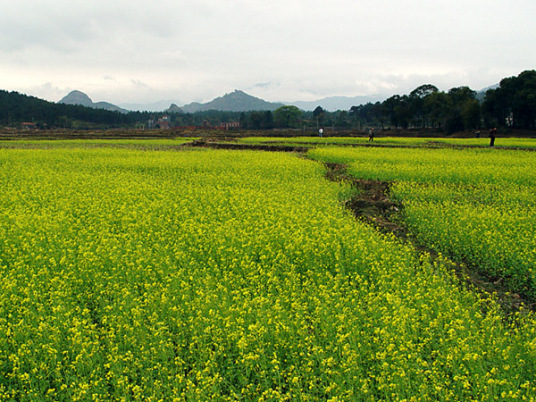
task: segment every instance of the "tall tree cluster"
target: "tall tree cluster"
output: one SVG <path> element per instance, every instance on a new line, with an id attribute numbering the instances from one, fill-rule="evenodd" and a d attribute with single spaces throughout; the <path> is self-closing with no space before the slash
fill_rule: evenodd
<path id="1" fill-rule="evenodd" d="M 529 70 L 523 72 L 516 77 L 512 77 L 501 79 L 499 88 L 487 90 L 483 104 L 484 120 L 487 125 L 494 125 L 502 126 L 507 125 L 516 128 L 536 129 L 536 70 Z"/>
<path id="2" fill-rule="evenodd" d="M 498 87 L 487 91 L 483 99 L 479 102 L 476 92 L 465 86 L 453 88 L 446 92 L 439 91 L 434 85 L 428 84 L 422 85 L 412 91 L 407 95 L 395 95 L 382 102 L 370 103 L 352 107 L 349 112 L 353 125 L 358 127 L 375 126 L 401 128 L 436 128 L 451 133 L 483 127 L 506 127 L 530 129 L 536 129 L 536 70 L 527 70 L 515 77 L 504 78 Z"/>
<path id="3" fill-rule="evenodd" d="M 424 84 L 411 91 L 409 95 L 395 95 L 382 102 L 370 103 L 352 107 L 349 114 L 355 125 L 359 127 L 374 126 L 401 128 L 406 129 L 410 127 L 419 128 L 432 128 L 443 129 L 450 133 L 467 129 L 474 129 L 480 127 L 480 105 L 476 97 L 476 92 L 467 87 L 453 88 L 446 93 L 438 90 L 433 84 Z"/>

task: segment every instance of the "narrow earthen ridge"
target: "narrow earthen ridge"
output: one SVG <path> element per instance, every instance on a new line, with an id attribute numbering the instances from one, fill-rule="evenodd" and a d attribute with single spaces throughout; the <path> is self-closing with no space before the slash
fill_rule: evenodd
<path id="1" fill-rule="evenodd" d="M 354 178 L 346 174 L 346 165 L 333 163 L 325 163 L 327 170 L 326 177 L 332 181 L 342 181 L 347 182 L 358 191 L 351 199 L 344 201 L 345 207 L 351 211 L 357 218 L 361 219 L 377 228 L 380 231 L 384 233 L 392 233 L 401 238 L 406 239 L 408 234 L 407 229 L 399 223 L 396 217 L 403 207 L 402 204 L 391 199 L 389 195 L 391 183 L 382 181 L 362 179 Z"/>
<path id="2" fill-rule="evenodd" d="M 275 152 L 296 152 L 303 153 L 307 152 L 310 148 L 305 147 L 285 145 L 272 145 L 250 144 L 242 144 L 238 143 L 226 142 L 213 141 L 209 139 L 202 139 L 192 142 L 183 144 L 182 147 L 202 147 L 216 149 L 243 150 L 253 150 Z"/>
<path id="3" fill-rule="evenodd" d="M 390 198 L 390 188 L 392 183 L 381 181 L 354 178 L 347 174 L 345 165 L 334 163 L 324 163 L 327 169 L 326 176 L 330 181 L 344 181 L 353 186 L 357 191 L 351 199 L 344 201 L 344 205 L 357 218 L 373 226 L 382 233 L 390 233 L 403 242 L 410 243 L 418 252 L 428 254 L 432 263 L 439 258 L 437 252 L 418 242 L 403 223 L 403 204 Z M 449 266 L 460 280 L 475 290 L 484 299 L 488 299 L 493 295 L 503 310 L 508 314 L 512 314 L 522 310 L 536 310 L 536 302 L 525 295 L 514 293 L 502 284 L 502 278 L 487 276 L 480 273 L 477 267 L 467 262 L 457 263 L 449 260 Z"/>

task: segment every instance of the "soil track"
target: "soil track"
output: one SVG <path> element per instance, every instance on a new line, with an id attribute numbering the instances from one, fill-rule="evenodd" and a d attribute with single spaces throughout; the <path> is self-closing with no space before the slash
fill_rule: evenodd
<path id="1" fill-rule="evenodd" d="M 344 202 L 344 206 L 350 210 L 355 217 L 373 226 L 382 233 L 391 233 L 402 242 L 409 243 L 419 252 L 428 254 L 432 263 L 438 260 L 439 256 L 437 252 L 418 242 L 403 224 L 403 205 L 390 197 L 390 188 L 392 183 L 380 181 L 353 178 L 347 174 L 345 165 L 333 163 L 324 163 L 327 169 L 326 176 L 330 181 L 343 181 L 351 184 L 357 191 L 351 199 Z M 536 301 L 517 293 L 511 293 L 509 289 L 502 285 L 502 278 L 487 276 L 479 273 L 479 269 L 467 262 L 457 263 L 449 260 L 450 267 L 461 281 L 477 292 L 484 299 L 488 299 L 493 296 L 506 313 L 511 314 L 523 309 L 536 310 Z"/>
<path id="2" fill-rule="evenodd" d="M 182 147 L 203 147 L 217 149 L 244 150 L 253 150 L 277 152 L 298 152 L 302 153 L 307 152 L 309 148 L 305 147 L 285 145 L 279 145 L 281 144 L 274 145 L 244 144 L 229 142 L 223 142 L 215 141 L 208 139 L 201 139 L 193 142 L 182 144 Z"/>
<path id="3" fill-rule="evenodd" d="M 354 178 L 347 175 L 345 165 L 334 163 L 325 163 L 327 170 L 326 177 L 332 181 L 344 181 L 350 183 L 357 191 L 356 195 L 349 200 L 345 201 L 344 205 L 348 209 L 358 218 L 374 226 L 380 231 L 384 233 L 392 233 L 401 238 L 407 238 L 408 232 L 406 228 L 396 222 L 396 216 L 402 209 L 402 204 L 393 200 L 389 197 L 390 187 L 391 183 L 387 182 Z"/>

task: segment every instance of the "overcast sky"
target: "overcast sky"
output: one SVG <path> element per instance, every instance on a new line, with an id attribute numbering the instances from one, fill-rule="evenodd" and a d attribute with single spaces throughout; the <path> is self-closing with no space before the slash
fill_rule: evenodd
<path id="1" fill-rule="evenodd" d="M 148 103 L 160 100 L 174 100 L 180 105 L 194 101 L 207 101 L 237 89 L 270 101 L 316 100 L 328 96 L 386 95 L 405 94 L 421 84 L 432 83 L 442 90 L 464 85 L 478 90 L 528 69 L 536 69 L 536 0 L 275 0 L 47 0 L 3 0 L 0 16 L 0 89 L 17 91 L 56 102 L 76 88 L 86 93 L 95 101 Z"/>

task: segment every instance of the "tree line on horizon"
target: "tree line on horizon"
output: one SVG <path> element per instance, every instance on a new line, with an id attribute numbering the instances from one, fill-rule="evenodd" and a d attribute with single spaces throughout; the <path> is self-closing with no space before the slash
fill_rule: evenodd
<path id="1" fill-rule="evenodd" d="M 482 99 L 477 98 L 478 93 L 465 86 L 453 88 L 446 92 L 440 91 L 434 85 L 428 84 L 422 85 L 413 90 L 409 95 L 395 95 L 382 102 L 351 107 L 350 114 L 360 124 L 384 127 L 405 128 L 409 127 L 438 129 L 450 134 L 461 131 L 495 127 L 507 127 L 523 129 L 536 129 L 536 70 L 527 70 L 517 76 L 502 79 L 498 87 L 486 91 Z"/>
<path id="2" fill-rule="evenodd" d="M 33 122 L 37 128 L 101 128 L 144 127 L 147 122 L 167 114 L 172 127 L 189 126 L 218 126 L 222 123 L 239 122 L 242 128 L 255 130 L 281 128 L 307 129 L 323 127 L 335 127 L 343 129 L 365 129 L 369 127 L 404 129 L 413 128 L 434 129 L 448 133 L 492 127 L 506 127 L 528 129 L 536 129 L 536 70 L 527 70 L 514 77 L 505 78 L 500 81 L 499 87 L 487 90 L 482 99 L 477 98 L 477 92 L 466 86 L 453 88 L 445 93 L 432 84 L 421 85 L 406 95 L 394 95 L 381 102 L 353 106 L 347 111 L 328 112 L 319 106 L 313 111 L 303 111 L 294 106 L 283 106 L 273 111 L 230 112 L 213 110 L 193 113 L 137 112 L 121 113 L 75 105 L 60 104 L 46 101 L 14 92 L 0 91 L 0 125 L 13 127 L 25 122 Z"/>
<path id="3" fill-rule="evenodd" d="M 273 115 L 269 112 L 255 112 L 243 113 L 240 118 L 241 127 L 255 129 L 315 127 L 319 128 L 325 126 L 364 129 L 371 127 L 402 129 L 414 128 L 435 129 L 450 134 L 466 130 L 476 130 L 481 128 L 504 127 L 527 129 L 536 129 L 536 70 L 527 70 L 515 77 L 503 78 L 497 88 L 487 90 L 480 100 L 477 92 L 466 86 L 453 88 L 446 92 L 440 91 L 432 84 L 421 85 L 406 95 L 394 95 L 382 102 L 368 103 L 351 107 L 349 111 L 328 112 L 319 105 L 313 112 L 304 112 L 293 106 L 284 106 L 274 111 Z"/>

